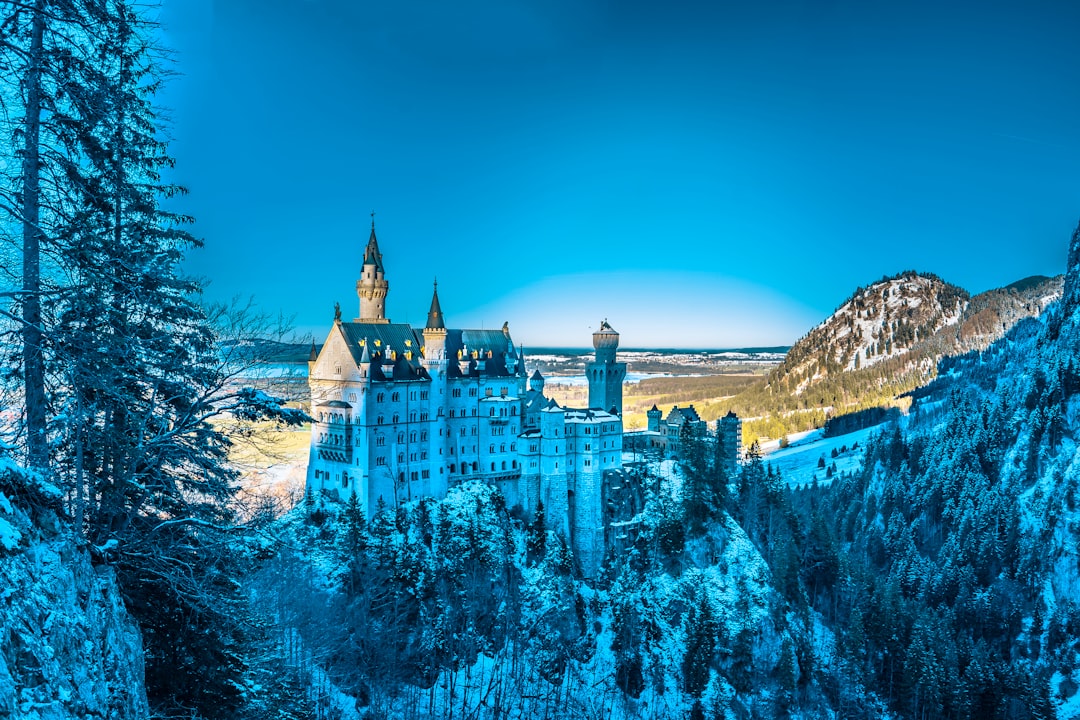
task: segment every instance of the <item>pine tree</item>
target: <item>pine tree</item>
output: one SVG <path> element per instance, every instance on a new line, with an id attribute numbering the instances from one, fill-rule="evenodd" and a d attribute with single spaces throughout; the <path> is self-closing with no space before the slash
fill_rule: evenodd
<path id="1" fill-rule="evenodd" d="M 691 697 L 700 698 L 709 681 L 713 657 L 716 649 L 716 639 L 717 629 L 710 601 L 707 592 L 699 586 L 694 602 L 689 608 L 685 622 L 686 648 L 682 665 L 684 689 Z"/>
<path id="2" fill-rule="evenodd" d="M 27 422 L 32 436 L 27 457 L 38 466 L 55 469 L 63 488 L 73 497 L 76 527 L 92 544 L 116 549 L 118 575 L 128 608 L 143 629 L 148 697 L 160 713 L 192 707 L 206 717 L 234 716 L 244 700 L 247 604 L 237 580 L 245 574 L 244 554 L 233 537 L 231 511 L 235 474 L 227 465 L 229 442 L 209 421 L 227 411 L 247 420 L 266 416 L 294 422 L 303 418 L 260 392 L 234 389 L 216 351 L 214 330 L 196 299 L 198 286 L 178 273 L 183 250 L 199 245 L 182 227 L 189 219 L 164 210 L 159 202 L 182 191 L 162 180 L 162 171 L 172 165 L 151 100 L 162 78 L 152 50 L 153 27 L 131 0 L 88 2 L 38 0 L 33 6 L 17 3 L 13 23 L 30 14 L 29 86 L 51 89 L 25 101 L 28 122 L 48 115 L 49 153 L 33 153 L 45 144 L 27 136 L 23 165 L 49 174 L 50 194 L 37 194 L 38 221 L 34 232 L 57 263 L 52 280 L 64 291 L 50 295 L 37 324 L 56 375 L 46 400 L 53 413 L 49 433 L 58 437 L 53 457 L 37 458 L 47 435 L 37 424 L 34 394 L 41 383 L 27 364 Z M 33 172 L 27 171 L 22 186 L 24 203 L 34 200 Z M 35 297 L 33 271 L 26 272 L 24 297 Z"/>

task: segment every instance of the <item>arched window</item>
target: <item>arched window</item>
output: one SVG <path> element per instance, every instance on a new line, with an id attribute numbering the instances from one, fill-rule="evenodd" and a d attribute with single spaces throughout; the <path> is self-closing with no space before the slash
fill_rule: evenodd
<path id="1" fill-rule="evenodd" d="M 512 405 L 511 409 L 511 413 L 510 411 L 511 416 L 516 416 L 517 412 L 517 407 Z"/>
<path id="2" fill-rule="evenodd" d="M 504 459 L 501 464 L 501 468 L 502 470 L 506 470 L 506 462 Z"/>
<path id="3" fill-rule="evenodd" d="M 491 470 L 495 472 L 496 466 L 495 462 L 492 462 L 491 465 Z"/>
<path id="4" fill-rule="evenodd" d="M 399 432 L 397 436 L 397 441 L 399 444 L 404 442 L 404 432 Z"/>
<path id="5" fill-rule="evenodd" d="M 512 463 L 512 469 L 517 469 L 518 465 L 516 460 L 513 460 Z"/>
<path id="6" fill-rule="evenodd" d="M 472 464 L 472 468 L 475 473 L 478 469 L 478 462 L 474 461 Z"/>
<path id="7" fill-rule="evenodd" d="M 343 472 L 342 477 L 342 487 L 347 489 L 349 480 L 347 472 Z"/>
<path id="8" fill-rule="evenodd" d="M 453 473 L 456 471 L 456 465 L 455 463 L 451 463 L 450 466 L 450 472 Z"/>

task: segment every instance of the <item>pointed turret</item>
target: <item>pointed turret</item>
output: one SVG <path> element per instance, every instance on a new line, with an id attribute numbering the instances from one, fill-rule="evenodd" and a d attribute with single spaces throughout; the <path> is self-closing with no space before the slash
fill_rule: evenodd
<path id="1" fill-rule="evenodd" d="M 310 350 L 309 355 L 309 362 L 313 362 L 317 360 L 318 356 L 318 352 L 314 341 L 312 341 Z"/>
<path id="2" fill-rule="evenodd" d="M 363 265 L 373 265 L 378 271 L 383 272 L 382 254 L 379 250 L 375 230 L 373 216 L 372 218 L 371 231 L 364 255 Z"/>
<path id="3" fill-rule="evenodd" d="M 365 251 L 361 274 L 361 278 L 356 282 L 356 288 L 359 299 L 359 316 L 355 322 L 378 323 L 387 323 L 385 308 L 386 296 L 388 292 L 388 282 L 385 278 L 385 274 L 382 256 L 377 243 L 372 212 L 372 225 L 369 240 Z"/>
<path id="4" fill-rule="evenodd" d="M 437 291 L 437 279 L 434 283 L 432 299 L 425 328 L 422 333 L 424 342 L 424 356 L 429 374 L 445 369 L 444 365 L 437 366 L 432 363 L 440 363 L 445 360 L 445 352 L 447 332 Z"/>
<path id="5" fill-rule="evenodd" d="M 430 307 L 428 314 L 426 328 L 429 329 L 445 329 L 445 325 L 437 290 L 437 279 L 434 283 L 433 294 Z"/>

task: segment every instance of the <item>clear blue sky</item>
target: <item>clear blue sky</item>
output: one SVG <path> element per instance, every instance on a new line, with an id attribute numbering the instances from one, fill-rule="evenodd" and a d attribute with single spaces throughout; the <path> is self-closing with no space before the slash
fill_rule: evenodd
<path id="1" fill-rule="evenodd" d="M 516 340 L 529 345 L 582 345 L 603 316 L 622 333 L 622 345 L 710 347 L 790 343 L 838 306 L 856 287 L 906 269 L 930 271 L 973 292 L 1064 269 L 1068 238 L 1080 215 L 1080 2 L 647 2 L 577 0 L 368 2 L 361 0 L 165 0 L 161 15 L 179 74 L 160 99 L 169 107 L 177 179 L 192 191 L 183 201 L 207 247 L 191 256 L 188 271 L 210 280 L 210 300 L 253 295 L 263 308 L 293 314 L 297 328 L 324 336 L 338 300 L 347 319 L 356 313 L 355 283 L 373 211 L 390 283 L 387 311 L 393 321 L 424 322 L 434 275 L 449 325 L 497 327 L 509 319 Z"/>

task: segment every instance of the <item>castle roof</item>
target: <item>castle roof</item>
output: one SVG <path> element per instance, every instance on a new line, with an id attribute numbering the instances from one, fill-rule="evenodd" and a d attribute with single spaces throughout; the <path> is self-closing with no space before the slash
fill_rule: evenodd
<path id="1" fill-rule="evenodd" d="M 700 422 L 701 418 L 695 408 L 691 405 L 686 408 L 679 408 L 676 404 L 669 413 L 665 421 L 669 423 L 679 422 L 681 420 L 687 422 Z"/>
<path id="2" fill-rule="evenodd" d="M 421 349 L 424 344 L 422 331 L 404 323 L 341 322 L 336 324 L 340 330 L 353 359 L 358 366 L 371 364 L 373 380 L 387 379 L 379 366 L 394 362 L 392 377 L 396 380 L 426 378 L 428 374 L 422 363 Z M 474 351 L 482 353 L 481 358 L 485 361 L 483 375 L 491 377 L 510 376 L 505 360 L 506 353 L 514 353 L 514 346 L 508 335 L 500 330 L 451 329 L 447 331 L 446 349 L 447 357 L 456 357 L 459 350 L 469 355 Z M 456 363 L 450 362 L 448 370 L 451 376 L 460 377 L 461 373 Z M 467 374 L 475 374 L 479 365 L 475 362 L 470 362 Z"/>
<path id="3" fill-rule="evenodd" d="M 434 284 L 433 294 L 430 307 L 428 314 L 426 328 L 431 329 L 445 329 L 443 316 L 437 292 L 437 280 Z"/>
<path id="4" fill-rule="evenodd" d="M 363 265 L 367 265 L 371 264 L 375 266 L 378 271 L 384 271 L 382 260 L 382 256 L 379 250 L 374 227 L 374 220 L 372 219 L 371 231 L 364 255 Z"/>
<path id="5" fill-rule="evenodd" d="M 345 341 L 355 361 L 359 365 L 363 360 L 365 345 L 369 345 L 368 349 L 371 357 L 378 355 L 389 358 L 391 351 L 399 356 L 411 351 L 414 357 L 418 357 L 423 343 L 422 338 L 410 325 L 398 323 L 341 322 L 340 327 Z"/>

